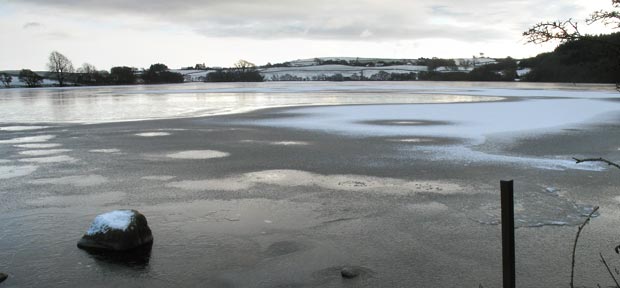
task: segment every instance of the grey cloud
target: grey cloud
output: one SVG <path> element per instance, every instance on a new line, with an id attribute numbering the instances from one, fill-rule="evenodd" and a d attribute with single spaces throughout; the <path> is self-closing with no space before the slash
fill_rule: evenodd
<path id="1" fill-rule="evenodd" d="M 502 26 L 506 22 L 517 22 L 534 23 L 541 20 L 539 15 L 534 15 L 529 11 L 540 9 L 541 2 L 534 0 L 463 0 L 459 1 L 441 0 L 385 0 L 381 1 L 367 0 L 344 0 L 340 1 L 322 0 L 291 0 L 287 1 L 273 0 L 231 0 L 221 1 L 189 0 L 181 1 L 159 0 L 110 0 L 106 1 L 90 0 L 19 0 L 1 0 L 35 7 L 44 7 L 89 14 L 112 14 L 144 17 L 152 21 L 170 23 L 183 26 L 206 36 L 258 38 L 262 39 L 281 38 L 364 40 L 444 38 L 472 41 L 513 37 L 520 34 L 516 25 Z M 547 0 L 545 10 L 562 11 L 573 9 L 575 5 L 566 0 Z M 512 28 L 516 31 L 505 31 Z"/>

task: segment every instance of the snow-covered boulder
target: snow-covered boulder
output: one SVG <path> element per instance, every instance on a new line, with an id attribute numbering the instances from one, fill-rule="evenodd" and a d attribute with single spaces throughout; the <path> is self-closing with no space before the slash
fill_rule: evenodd
<path id="1" fill-rule="evenodd" d="M 147 244 L 151 244 L 153 240 L 152 234 L 145 216 L 139 212 L 134 210 L 116 210 L 96 216 L 88 230 L 78 243 L 78 247 L 84 249 L 101 249 L 115 251 L 125 251 Z"/>

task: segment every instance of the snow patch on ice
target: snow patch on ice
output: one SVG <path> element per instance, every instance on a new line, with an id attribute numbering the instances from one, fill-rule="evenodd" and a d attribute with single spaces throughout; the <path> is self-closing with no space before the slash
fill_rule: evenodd
<path id="1" fill-rule="evenodd" d="M 433 193 L 448 194 L 465 193 L 460 185 L 452 183 L 435 181 L 410 181 L 393 178 L 388 178 L 360 175 L 324 175 L 298 170 L 266 170 L 242 174 L 238 176 L 219 179 L 195 180 L 172 182 L 166 186 L 188 190 L 214 190 L 231 191 L 248 189 L 257 185 L 262 184 L 293 187 L 298 186 L 315 186 L 327 189 L 350 191 L 371 192 L 390 194 L 403 195 L 417 193 Z"/>
<path id="2" fill-rule="evenodd" d="M 110 148 L 112 149 L 95 149 L 89 150 L 89 152 L 96 153 L 117 153 L 121 151 L 118 149 Z"/>
<path id="3" fill-rule="evenodd" d="M 96 206 L 104 206 L 120 202 L 127 194 L 123 192 L 116 191 L 112 192 L 95 193 L 84 195 L 56 195 L 43 197 L 28 201 L 28 204 L 40 207 L 50 207 L 48 206 L 57 207 L 78 207 L 83 205 Z"/>
<path id="4" fill-rule="evenodd" d="M 19 153 L 20 155 L 33 156 L 45 156 L 50 155 L 63 153 L 71 151 L 73 151 L 69 149 L 48 149 L 44 150 L 32 150 L 20 151 Z"/>
<path id="5" fill-rule="evenodd" d="M 433 140 L 432 139 L 424 138 L 404 138 L 400 139 L 387 139 L 388 142 L 394 142 L 411 143 L 424 143 L 433 142 Z"/>
<path id="6" fill-rule="evenodd" d="M 177 177 L 176 176 L 166 175 L 157 175 L 153 176 L 145 176 L 140 178 L 146 180 L 163 181 L 168 181 L 173 179 Z"/>
<path id="7" fill-rule="evenodd" d="M 471 148 L 463 146 L 434 146 L 430 147 L 414 147 L 408 150 L 414 152 L 423 152 L 424 156 L 433 160 L 452 161 L 457 161 L 469 163 L 505 163 L 523 166 L 535 167 L 541 169 L 563 171 L 568 169 L 590 171 L 602 171 L 606 168 L 596 163 L 585 163 L 577 164 L 572 160 L 547 158 L 538 158 L 523 156 L 497 155 L 473 150 Z"/>
<path id="8" fill-rule="evenodd" d="M 230 153 L 213 150 L 189 150 L 187 151 L 182 151 L 174 153 L 167 154 L 166 156 L 170 158 L 179 159 L 206 159 L 219 158 L 226 157 L 230 155 Z"/>
<path id="9" fill-rule="evenodd" d="M 166 187 L 176 188 L 186 190 L 192 190 L 199 191 L 204 190 L 227 191 L 232 191 L 243 190 L 251 188 L 254 185 L 245 179 L 237 178 L 225 178 L 223 179 L 197 180 L 189 180 L 173 182 L 167 184 Z"/>
<path id="10" fill-rule="evenodd" d="M 272 141 L 252 140 L 242 140 L 239 142 L 246 143 L 254 143 L 271 145 L 286 146 L 301 146 L 310 145 L 310 143 L 305 141 Z"/>
<path id="11" fill-rule="evenodd" d="M 117 210 L 109 212 L 96 216 L 96 217 L 86 233 L 86 235 L 93 235 L 99 233 L 104 233 L 110 230 L 121 230 L 125 231 L 129 226 L 134 216 L 134 212 L 130 210 Z"/>
<path id="12" fill-rule="evenodd" d="M 0 127 L 0 131 L 23 131 L 36 130 L 43 129 L 51 127 L 52 126 L 6 126 L 4 127 Z"/>
<path id="13" fill-rule="evenodd" d="M 309 145 L 309 143 L 304 141 L 277 141 L 275 142 L 270 142 L 270 144 L 274 145 L 293 146 L 300 146 Z"/>
<path id="14" fill-rule="evenodd" d="M 13 145 L 13 147 L 20 148 L 33 149 L 37 149 L 54 148 L 62 146 L 62 144 L 54 143 L 36 143 L 34 144 L 23 144 Z"/>
<path id="15" fill-rule="evenodd" d="M 29 143 L 46 142 L 56 137 L 55 135 L 38 135 L 40 136 L 35 136 L 21 137 L 10 139 L 4 140 L 0 140 L 0 144 L 12 144 Z"/>
<path id="16" fill-rule="evenodd" d="M 19 159 L 20 162 L 33 163 L 61 163 L 65 162 L 69 163 L 73 163 L 78 161 L 78 159 L 65 155 L 60 155 L 56 156 L 44 157 L 31 158 L 27 158 Z"/>
<path id="17" fill-rule="evenodd" d="M 436 202 L 422 202 L 424 203 L 420 203 L 410 204 L 406 205 L 406 208 L 411 211 L 415 212 L 419 212 L 423 214 L 437 213 L 449 210 L 448 206 L 442 203 Z"/>
<path id="18" fill-rule="evenodd" d="M 168 132 L 142 132 L 144 133 L 140 133 L 134 134 L 135 136 L 146 137 L 153 137 L 168 136 L 172 134 Z"/>
<path id="19" fill-rule="evenodd" d="M 100 175 L 93 174 L 89 175 L 82 175 L 70 176 L 51 178 L 43 178 L 30 181 L 29 183 L 36 185 L 45 185 L 49 184 L 56 185 L 71 185 L 79 187 L 84 187 L 97 186 L 108 182 L 108 178 Z"/>
<path id="20" fill-rule="evenodd" d="M 0 166 L 0 179 L 6 179 L 25 176 L 29 175 L 36 171 L 38 168 L 38 166 L 30 165 L 26 165 L 22 166 Z"/>

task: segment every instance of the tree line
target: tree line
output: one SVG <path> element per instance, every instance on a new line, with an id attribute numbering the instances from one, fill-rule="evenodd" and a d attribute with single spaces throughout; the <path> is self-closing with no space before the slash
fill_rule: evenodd
<path id="1" fill-rule="evenodd" d="M 169 68 L 164 64 L 159 63 L 150 65 L 149 69 L 144 69 L 140 70 L 136 68 L 124 66 L 111 67 L 110 71 L 102 70 L 98 70 L 94 65 L 87 63 L 82 64 L 79 68 L 75 69 L 71 61 L 64 55 L 56 51 L 52 51 L 49 56 L 47 66 L 48 70 L 45 74 L 41 75 L 29 69 L 22 69 L 17 76 L 20 82 L 24 83 L 28 87 L 38 87 L 42 86 L 45 76 L 56 81 L 58 86 L 63 87 L 68 85 L 81 86 L 120 85 L 127 85 L 143 83 L 148 84 L 179 83 L 184 82 L 184 76 L 179 73 L 169 71 Z M 0 81 L 5 88 L 11 87 L 13 76 L 7 73 L 0 73 Z"/>

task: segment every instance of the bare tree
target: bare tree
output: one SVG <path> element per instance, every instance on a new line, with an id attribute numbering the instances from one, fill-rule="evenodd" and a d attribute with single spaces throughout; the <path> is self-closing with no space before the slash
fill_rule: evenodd
<path id="1" fill-rule="evenodd" d="M 12 76 L 7 73 L 0 73 L 0 81 L 3 85 L 6 88 L 10 88 L 10 84 L 12 81 Z"/>
<path id="2" fill-rule="evenodd" d="M 566 20 L 550 21 L 537 23 L 528 30 L 522 33 L 528 43 L 534 43 L 538 44 L 554 40 L 558 40 L 561 42 L 567 42 L 577 40 L 585 36 L 579 31 L 578 22 L 570 18 Z M 615 29 L 620 28 L 620 0 L 612 0 L 612 10 L 607 11 L 603 10 L 595 11 L 585 20 L 588 25 L 599 22 L 611 27 Z"/>
<path id="3" fill-rule="evenodd" d="M 49 70 L 56 78 L 60 86 L 64 86 L 67 74 L 74 72 L 73 66 L 70 60 L 65 56 L 57 51 L 53 51 L 49 57 L 49 61 L 47 65 Z"/>
<path id="4" fill-rule="evenodd" d="M 44 78 L 40 76 L 36 73 L 28 69 L 22 69 L 19 74 L 19 79 L 20 81 L 25 83 L 29 87 L 36 87 L 40 86 L 43 79 Z"/>
<path id="5" fill-rule="evenodd" d="M 76 70 L 76 71 L 79 75 L 77 77 L 76 82 L 78 83 L 91 85 L 98 81 L 97 80 L 99 72 L 94 65 L 87 63 L 83 63 L 81 67 Z"/>
<path id="6" fill-rule="evenodd" d="M 76 73 L 87 74 L 94 74 L 98 72 L 95 66 L 89 63 L 83 63 L 81 67 L 77 69 Z"/>
<path id="7" fill-rule="evenodd" d="M 252 70 L 256 68 L 256 65 L 248 61 L 241 59 L 234 64 L 234 67 L 242 72 L 246 72 L 248 70 Z"/>

